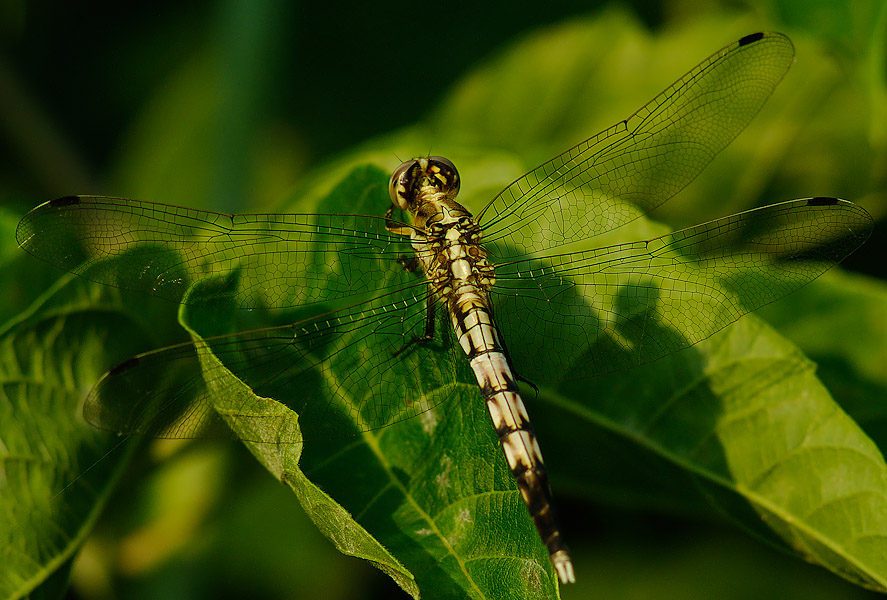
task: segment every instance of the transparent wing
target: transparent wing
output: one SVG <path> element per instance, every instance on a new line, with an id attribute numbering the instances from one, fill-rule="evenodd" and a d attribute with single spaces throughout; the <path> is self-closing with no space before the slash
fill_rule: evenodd
<path id="1" fill-rule="evenodd" d="M 142 354 L 110 370 L 88 395 L 84 410 L 85 419 L 96 427 L 121 433 L 173 438 L 210 437 L 234 437 L 231 428 L 237 421 L 239 437 L 249 441 L 278 443 L 283 417 L 273 415 L 272 399 L 298 412 L 300 426 L 324 439 L 376 429 L 427 411 L 450 395 L 447 389 L 464 370 L 457 363 L 461 353 L 446 330 L 441 330 L 444 320 L 437 325 L 442 334 L 429 344 L 410 343 L 414 336 L 423 332 L 427 305 L 427 284 L 419 283 L 350 308 L 287 325 L 207 338 Z M 217 410 L 217 403 L 235 396 L 243 381 L 269 409 L 256 411 L 255 404 Z M 210 352 L 218 360 L 200 361 L 200 354 Z M 254 439 L 244 438 L 244 430 L 256 433 Z"/>
<path id="2" fill-rule="evenodd" d="M 832 198 L 815 198 L 785 202 L 725 217 L 650 240 L 497 265 L 494 310 L 518 373 L 537 383 L 555 383 L 566 378 L 588 378 L 650 362 L 693 345 L 729 325 L 743 315 L 797 290 L 848 256 L 868 238 L 874 225 L 871 216 L 856 204 Z"/>
<path id="3" fill-rule="evenodd" d="M 498 242 L 500 257 L 516 257 L 519 247 L 528 252 L 537 252 L 588 238 L 613 229 L 659 206 L 692 181 L 746 126 L 758 112 L 787 71 L 795 55 L 790 40 L 782 34 L 769 32 L 746 36 L 709 57 L 627 119 L 581 143 L 517 179 L 496 196 L 477 216 L 484 231 L 484 243 Z"/>
<path id="4" fill-rule="evenodd" d="M 21 221 L 15 234 L 21 247 L 38 258 L 97 282 L 181 302 L 188 286 L 196 280 L 237 270 L 241 281 L 236 304 L 243 308 L 274 308 L 299 306 L 379 292 L 378 283 L 385 272 L 402 270 L 396 258 L 411 251 L 407 237 L 387 233 L 383 217 L 349 215 L 259 214 L 231 215 L 125 199 L 93 196 L 72 196 L 45 203 L 32 210 Z M 347 265 L 347 277 L 333 277 Z M 404 281 L 394 277 L 388 281 L 395 287 Z M 378 209 L 383 210 L 387 202 L 380 200 Z"/>

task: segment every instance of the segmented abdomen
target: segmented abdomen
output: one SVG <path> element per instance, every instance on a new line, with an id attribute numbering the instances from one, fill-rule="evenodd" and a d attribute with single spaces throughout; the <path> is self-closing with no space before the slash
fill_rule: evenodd
<path id="1" fill-rule="evenodd" d="M 487 305 L 484 292 L 463 288 L 458 295 L 454 294 L 448 302 L 453 325 L 461 346 L 468 357 L 504 452 L 508 466 L 516 480 L 523 500 L 549 553 L 562 584 L 574 581 L 572 562 L 562 538 L 552 507 L 552 500 L 547 473 L 538 443 L 510 367 L 501 345 Z"/>

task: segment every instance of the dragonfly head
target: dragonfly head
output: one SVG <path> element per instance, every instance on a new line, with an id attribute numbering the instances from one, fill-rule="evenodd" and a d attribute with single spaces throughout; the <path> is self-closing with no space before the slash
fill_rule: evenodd
<path id="1" fill-rule="evenodd" d="M 449 159 L 437 156 L 417 158 L 404 162 L 394 171 L 389 184 L 390 197 L 395 206 L 414 215 L 421 205 L 430 202 L 443 202 L 455 200 L 460 188 L 460 179 L 457 169 Z"/>

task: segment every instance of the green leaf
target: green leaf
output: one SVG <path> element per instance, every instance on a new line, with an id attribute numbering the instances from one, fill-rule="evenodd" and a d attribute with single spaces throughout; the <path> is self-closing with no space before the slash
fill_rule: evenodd
<path id="1" fill-rule="evenodd" d="M 879 446 L 883 451 L 887 446 L 887 408 L 882 400 L 887 397 L 887 373 L 882 366 L 887 363 L 887 284 L 866 277 L 834 271 L 821 278 L 805 289 L 803 294 L 796 294 L 761 311 L 761 316 L 774 325 L 818 364 L 817 374 L 841 405 Z"/>
<path id="2" fill-rule="evenodd" d="M 440 411 L 436 410 L 377 432 L 366 432 L 355 437 L 329 441 L 320 452 L 306 446 L 303 457 L 298 415 L 283 405 L 255 395 L 245 383 L 235 387 L 218 376 L 218 360 L 208 352 L 200 352 L 201 363 L 213 373 L 212 383 L 225 391 L 214 398 L 223 419 L 230 414 L 235 433 L 247 439 L 257 439 L 256 431 L 243 428 L 243 413 L 275 420 L 274 442 L 246 442 L 258 461 L 294 491 L 307 514 L 342 553 L 365 559 L 390 576 L 413 597 L 436 598 L 464 597 L 483 598 L 510 598 L 515 593 L 537 597 L 555 597 L 547 557 L 506 468 L 476 388 L 465 385 L 452 391 Z"/>
<path id="3" fill-rule="evenodd" d="M 215 408 L 231 426 L 236 435 L 252 440 L 273 435 L 276 442 L 245 442 L 251 452 L 276 478 L 290 486 L 317 527 L 345 554 L 368 560 L 388 574 L 406 591 L 414 597 L 418 597 L 418 590 L 411 575 L 339 505 L 306 477 L 301 471 L 300 464 L 303 443 L 297 415 L 285 406 L 270 399 L 257 396 L 250 387 L 236 379 L 208 349 L 201 349 L 198 357 L 204 369 L 213 373 L 222 372 L 222 377 L 214 376 L 208 386 L 217 386 L 226 392 L 215 396 Z M 245 412 L 271 418 L 279 427 L 273 432 L 260 432 L 244 429 L 255 421 L 238 419 Z M 196 342 L 202 339 L 195 331 L 189 329 Z"/>
<path id="4" fill-rule="evenodd" d="M 71 558 L 85 538 L 100 513 L 136 445 L 87 426 L 80 413 L 83 396 L 103 372 L 116 362 L 151 344 L 146 334 L 109 293 L 68 277 L 69 283 L 60 287 L 54 295 L 39 300 L 23 318 L 7 328 L 0 339 L 0 376 L 3 392 L 0 402 L 0 541 L 0 598 L 14 598 L 31 593 L 61 566 L 69 568 Z M 59 587 L 58 577 L 54 577 L 54 589 Z"/>
<path id="5" fill-rule="evenodd" d="M 887 523 L 883 517 L 887 502 L 887 471 L 879 449 L 834 402 L 814 374 L 814 367 L 795 347 L 753 317 L 746 317 L 734 326 L 691 349 L 645 367 L 599 378 L 591 397 L 578 388 L 544 392 L 541 399 L 547 405 L 534 420 L 541 439 L 555 441 L 547 460 L 554 473 L 562 463 L 579 466 L 568 475 L 573 488 L 615 501 L 697 514 L 724 515 L 755 535 L 869 588 L 885 590 Z M 577 451 L 571 440 L 583 439 L 582 454 L 607 460 L 568 461 Z"/>
<path id="6" fill-rule="evenodd" d="M 0 540 L 0 598 L 34 594 L 46 580 L 54 591 L 66 580 L 73 555 L 90 532 L 133 453 L 137 440 L 122 439 L 86 425 L 81 414 L 83 397 L 108 368 L 140 351 L 175 340 L 170 327 L 173 305 L 160 306 L 139 295 L 126 296 L 114 289 L 94 285 L 67 274 L 58 280 L 59 271 L 13 247 L 5 249 L 0 276 L 10 293 L 4 297 L 19 312 L 0 329 L 0 377 L 3 393 L 0 399 Z M 54 282 L 39 297 L 35 295 L 50 282 Z M 5 227 L 11 236 L 14 228 Z"/>

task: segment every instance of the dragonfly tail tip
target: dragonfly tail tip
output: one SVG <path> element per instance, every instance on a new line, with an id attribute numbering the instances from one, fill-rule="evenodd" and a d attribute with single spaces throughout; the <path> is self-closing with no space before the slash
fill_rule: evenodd
<path id="1" fill-rule="evenodd" d="M 575 575 L 572 561 L 568 553 L 562 549 L 550 555 L 550 559 L 554 567 L 561 585 L 575 583 Z"/>

